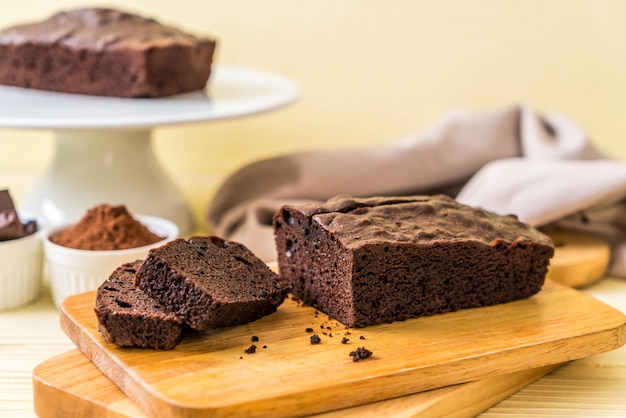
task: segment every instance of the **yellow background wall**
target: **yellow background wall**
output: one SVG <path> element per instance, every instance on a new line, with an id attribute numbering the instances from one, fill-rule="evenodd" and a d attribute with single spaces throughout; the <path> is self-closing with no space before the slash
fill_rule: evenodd
<path id="1" fill-rule="evenodd" d="M 43 18 L 60 9 L 90 5 L 109 5 L 151 16 L 194 33 L 211 35 L 219 38 L 218 63 L 247 66 L 281 74 L 299 82 L 303 94 L 296 103 L 282 110 L 235 120 L 160 128 L 155 131 L 155 149 L 165 168 L 177 173 L 205 174 L 219 179 L 253 159 L 304 149 L 366 146 L 388 142 L 430 125 L 445 110 L 455 105 L 480 110 L 524 101 L 540 111 L 556 111 L 578 122 L 601 149 L 618 158 L 626 158 L 626 2 L 622 0 L 322 0 L 311 1 L 285 0 L 137 0 L 101 2 L 89 0 L 25 0 L 3 4 L 0 27 Z M 0 169 L 42 169 L 52 156 L 51 132 L 0 128 Z"/>

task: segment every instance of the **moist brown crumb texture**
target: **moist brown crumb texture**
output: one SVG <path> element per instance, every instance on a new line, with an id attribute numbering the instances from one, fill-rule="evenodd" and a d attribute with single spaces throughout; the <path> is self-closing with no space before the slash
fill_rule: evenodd
<path id="1" fill-rule="evenodd" d="M 141 263 L 141 259 L 137 261 L 125 264 L 116 269 L 106 281 L 98 288 L 96 296 L 95 311 L 98 322 L 98 329 L 103 335 L 106 342 L 126 346 L 161 349 L 172 349 L 182 340 L 184 333 L 184 322 L 171 312 L 166 312 L 161 305 L 134 286 L 134 276 Z"/>
<path id="2" fill-rule="evenodd" d="M 146 293 L 162 304 L 165 308 L 183 318 L 190 327 L 199 331 L 239 325 L 253 321 L 276 311 L 289 291 L 289 286 L 261 260 L 241 244 L 216 237 L 192 237 L 188 239 L 176 239 L 158 248 L 151 250 L 136 274 L 136 284 Z"/>

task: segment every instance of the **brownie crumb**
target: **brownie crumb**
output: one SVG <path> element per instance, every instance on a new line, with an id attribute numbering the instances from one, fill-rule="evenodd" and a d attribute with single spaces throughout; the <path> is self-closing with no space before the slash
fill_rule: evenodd
<path id="1" fill-rule="evenodd" d="M 364 347 L 360 347 L 355 350 L 356 351 L 351 351 L 349 355 L 352 357 L 354 362 L 357 362 L 362 359 L 365 359 L 372 356 L 373 352 L 372 352 Z"/>
<path id="2" fill-rule="evenodd" d="M 360 341 L 361 340 L 365 340 L 366 339 L 365 336 L 361 335 L 362 336 L 359 336 Z"/>
<path id="3" fill-rule="evenodd" d="M 317 344 L 321 343 L 321 338 L 316 334 L 315 334 L 311 336 L 310 339 L 311 344 Z"/>
<path id="4" fill-rule="evenodd" d="M 314 331 L 313 328 L 309 327 L 304 330 L 308 333 L 312 333 Z"/>
<path id="5" fill-rule="evenodd" d="M 255 335 L 251 337 L 251 341 L 253 342 L 257 342 L 259 341 L 259 337 Z"/>
<path id="6" fill-rule="evenodd" d="M 263 345 L 263 347 L 261 348 L 266 349 L 267 347 L 267 345 Z"/>
<path id="7" fill-rule="evenodd" d="M 246 349 L 245 348 L 245 353 L 248 354 L 252 354 L 256 352 L 256 350 L 257 346 L 253 344 L 251 346 Z"/>
<path id="8" fill-rule="evenodd" d="M 349 340 L 349 338 L 347 337 L 343 337 L 341 341 L 342 344 L 347 344 Z"/>

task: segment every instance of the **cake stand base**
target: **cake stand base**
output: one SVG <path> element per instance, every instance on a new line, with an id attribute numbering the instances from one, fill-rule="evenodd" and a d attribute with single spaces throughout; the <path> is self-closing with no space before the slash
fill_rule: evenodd
<path id="1" fill-rule="evenodd" d="M 190 232 L 195 228 L 192 213 L 180 190 L 167 174 L 157 160 L 153 151 L 151 129 L 108 129 L 90 130 L 55 130 L 55 147 L 52 161 L 41 178 L 25 198 L 21 206 L 24 211 L 37 214 L 49 225 L 56 225 L 75 221 L 81 218 L 88 208 L 104 203 L 111 204 L 124 204 L 131 213 L 163 217 L 177 224 L 182 234 Z"/>

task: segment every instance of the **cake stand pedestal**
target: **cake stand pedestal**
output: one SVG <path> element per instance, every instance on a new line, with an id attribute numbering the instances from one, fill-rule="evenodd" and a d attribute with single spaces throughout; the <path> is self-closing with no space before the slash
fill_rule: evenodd
<path id="1" fill-rule="evenodd" d="M 54 225 L 77 219 L 82 216 L 87 208 L 100 203 L 124 204 L 134 213 L 154 215 L 169 219 L 176 223 L 183 232 L 193 229 L 193 217 L 180 190 L 163 169 L 155 157 L 152 146 L 151 130 L 80 130 L 58 130 L 54 132 L 55 146 L 53 159 L 41 178 L 26 197 L 21 207 L 25 211 L 43 216 L 48 224 Z"/>
<path id="2" fill-rule="evenodd" d="M 191 232 L 194 226 L 192 213 L 179 188 L 162 167 L 156 158 L 152 145 L 152 130 L 159 126 L 208 121 L 239 117 L 277 108 L 294 101 L 300 93 L 297 85 L 290 80 L 260 71 L 237 67 L 217 66 L 214 70 L 207 90 L 158 99 L 124 99 L 64 94 L 0 86 L 0 127 L 53 130 L 55 143 L 53 159 L 38 182 L 28 194 L 19 209 L 40 216 L 50 226 L 77 220 L 89 207 L 102 203 L 125 204 L 131 212 L 168 218 L 178 225 L 182 233 Z"/>

